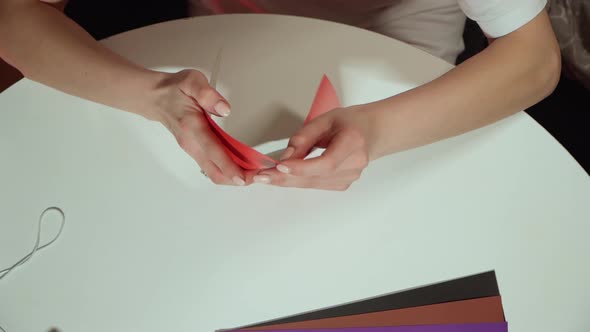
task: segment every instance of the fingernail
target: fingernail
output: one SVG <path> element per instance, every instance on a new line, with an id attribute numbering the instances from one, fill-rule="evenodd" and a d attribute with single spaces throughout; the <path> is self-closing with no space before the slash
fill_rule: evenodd
<path id="1" fill-rule="evenodd" d="M 253 181 L 256 183 L 265 184 L 269 184 L 271 181 L 270 177 L 265 175 L 257 175 L 253 177 Z"/>
<path id="2" fill-rule="evenodd" d="M 276 166 L 277 170 L 283 173 L 288 174 L 290 173 L 290 169 L 287 166 L 280 164 L 277 167 Z"/>
<path id="3" fill-rule="evenodd" d="M 281 161 L 290 158 L 293 154 L 295 149 L 293 147 L 289 147 L 286 149 L 285 150 L 280 158 Z"/>
<path id="4" fill-rule="evenodd" d="M 227 103 L 223 101 L 219 101 L 214 107 L 214 110 L 220 115 L 224 117 L 228 116 L 231 112 L 231 111 L 228 104 Z"/>
<path id="5" fill-rule="evenodd" d="M 232 179 L 232 180 L 236 185 L 241 186 L 245 185 L 245 181 L 239 177 L 238 176 L 234 176 Z"/>

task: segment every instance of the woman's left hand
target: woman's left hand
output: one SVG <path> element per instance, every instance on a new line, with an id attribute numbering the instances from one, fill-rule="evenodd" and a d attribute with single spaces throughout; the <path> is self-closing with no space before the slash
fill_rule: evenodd
<path id="1" fill-rule="evenodd" d="M 345 108 L 338 108 L 322 115 L 310 122 L 291 138 L 278 166 L 274 169 L 260 171 L 252 180 L 257 183 L 262 183 L 285 187 L 294 187 L 344 191 L 355 181 L 358 180 L 371 159 L 374 142 L 373 133 L 375 113 L 369 109 L 369 104 Z M 314 147 L 327 148 L 321 156 L 304 160 L 304 159 Z"/>

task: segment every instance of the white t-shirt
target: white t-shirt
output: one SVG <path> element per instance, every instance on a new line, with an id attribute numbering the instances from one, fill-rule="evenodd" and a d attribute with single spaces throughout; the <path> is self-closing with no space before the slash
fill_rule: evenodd
<path id="1" fill-rule="evenodd" d="M 452 63 L 463 49 L 462 34 L 466 15 L 478 23 L 484 32 L 491 37 L 501 37 L 523 26 L 536 16 L 545 6 L 547 0 L 189 0 L 189 13 L 194 16 L 228 13 L 270 13 L 311 17 L 343 23 L 374 31 L 411 44 Z"/>

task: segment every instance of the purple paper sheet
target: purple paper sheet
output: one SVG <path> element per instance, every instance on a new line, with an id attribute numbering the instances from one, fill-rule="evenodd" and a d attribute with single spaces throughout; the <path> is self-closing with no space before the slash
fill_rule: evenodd
<path id="1" fill-rule="evenodd" d="M 382 327 L 348 328 L 320 329 L 301 329 L 279 330 L 267 330 L 263 332 L 508 332 L 507 322 L 500 322 L 498 323 L 459 324 L 431 325 L 400 326 Z M 252 329 L 246 332 L 253 332 Z M 242 330 L 233 330 L 237 332 Z"/>

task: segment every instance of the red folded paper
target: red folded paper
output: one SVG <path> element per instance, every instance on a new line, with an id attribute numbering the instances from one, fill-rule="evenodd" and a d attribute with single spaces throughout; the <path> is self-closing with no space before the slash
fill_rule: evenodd
<path id="1" fill-rule="evenodd" d="M 263 154 L 234 138 L 223 130 L 212 118 L 208 112 L 202 112 L 206 118 L 212 130 L 222 143 L 226 151 L 235 163 L 244 169 L 249 170 L 258 170 L 275 167 L 279 162 Z M 318 116 L 340 106 L 339 99 L 333 86 L 328 77 L 324 75 L 319 86 L 309 112 L 304 122 L 305 125 Z"/>

